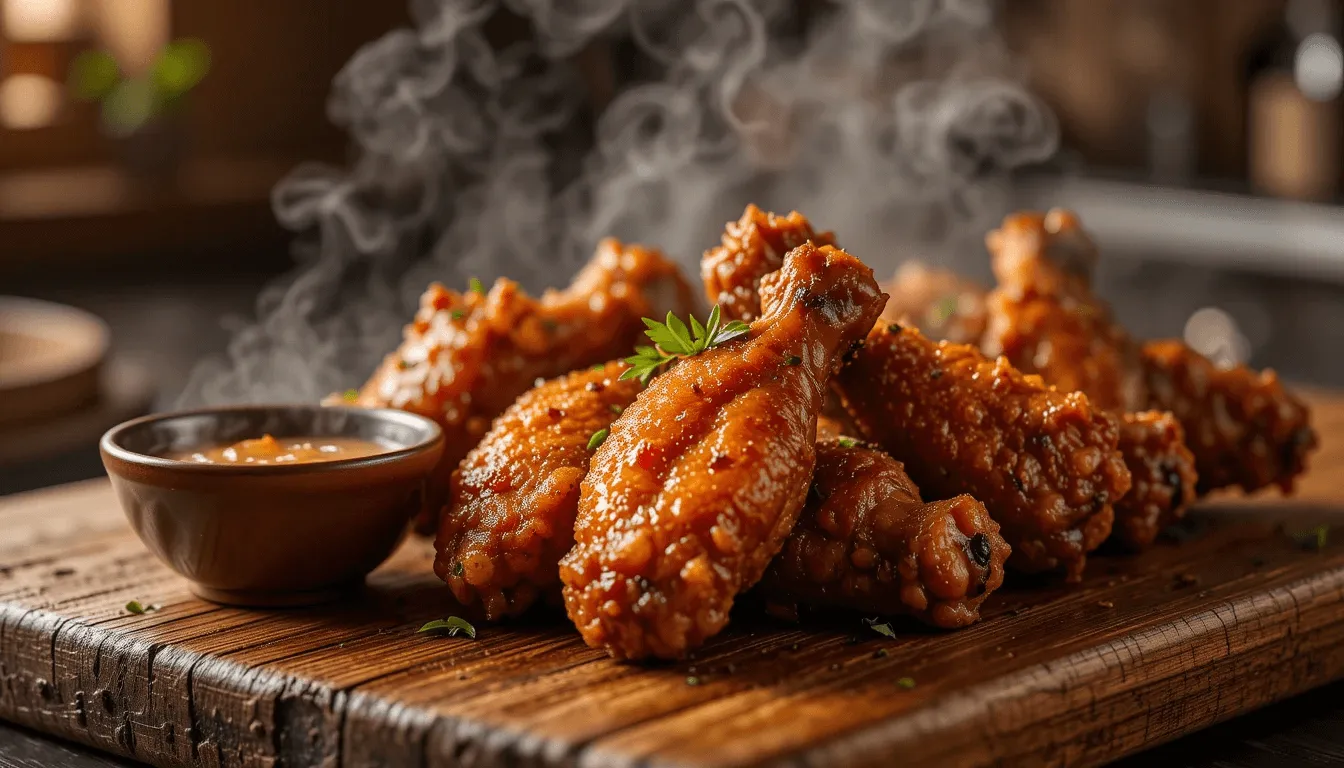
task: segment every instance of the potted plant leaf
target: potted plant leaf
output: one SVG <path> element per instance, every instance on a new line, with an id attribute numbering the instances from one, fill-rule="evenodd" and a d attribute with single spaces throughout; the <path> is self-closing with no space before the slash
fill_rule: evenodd
<path id="1" fill-rule="evenodd" d="M 94 49 L 81 52 L 71 64 L 69 87 L 74 98 L 99 104 L 100 124 L 104 133 L 118 144 L 123 163 L 136 176 L 159 181 L 174 177 L 185 151 L 185 141 L 180 119 L 189 95 L 205 76 L 210 68 L 210 50 L 204 42 L 196 39 L 180 39 L 165 45 L 147 71 L 126 75 L 110 51 Z"/>

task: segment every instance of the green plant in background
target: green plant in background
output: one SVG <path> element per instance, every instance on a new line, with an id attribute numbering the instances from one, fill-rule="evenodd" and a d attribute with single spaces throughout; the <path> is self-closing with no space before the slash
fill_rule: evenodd
<path id="1" fill-rule="evenodd" d="M 80 53 L 72 63 L 69 79 L 69 88 L 75 99 L 101 103 L 101 120 L 105 131 L 116 138 L 129 136 L 153 120 L 176 109 L 184 98 L 206 75 L 210 66 L 210 50 L 204 42 L 196 39 L 182 39 L 167 44 L 160 52 L 147 73 L 125 77 L 113 55 L 103 50 L 90 50 Z"/>

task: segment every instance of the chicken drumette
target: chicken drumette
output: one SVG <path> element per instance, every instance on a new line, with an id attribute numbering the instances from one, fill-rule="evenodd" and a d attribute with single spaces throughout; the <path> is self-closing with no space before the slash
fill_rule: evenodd
<path id="1" fill-rule="evenodd" d="M 772 604 L 796 609 L 797 605 L 849 608 L 871 614 L 910 615 L 936 627 L 957 628 L 976 622 L 984 599 L 1002 584 L 1004 563 L 1010 551 L 984 506 L 968 495 L 925 504 L 899 462 L 876 448 L 845 436 L 818 442 L 816 468 L 804 511 L 780 553 L 771 563 L 757 590 Z"/>
<path id="2" fill-rule="evenodd" d="M 948 270 L 930 267 L 918 261 L 905 261 L 885 288 L 891 295 L 882 319 L 905 326 L 914 326 L 929 338 L 963 343 L 978 344 L 985 331 L 987 320 L 984 289 Z"/>
<path id="3" fill-rule="evenodd" d="M 753 323 L 747 336 L 684 359 L 658 377 L 620 417 L 593 458 L 582 488 L 573 549 L 560 563 L 567 612 L 588 643 L 619 658 L 680 657 L 723 629 L 736 595 L 758 581 L 792 529 L 804 504 L 815 462 L 815 433 L 826 380 L 837 361 L 875 321 L 885 301 L 868 267 L 841 250 L 804 244 L 788 253 L 782 269 L 761 281 L 763 317 Z"/>
<path id="4" fill-rule="evenodd" d="M 835 244 L 832 232 L 815 232 L 809 221 L 796 211 L 784 216 L 762 211 L 754 205 L 748 205 L 740 219 L 727 224 L 719 245 L 706 252 L 702 257 L 701 272 L 706 294 L 710 303 L 719 305 L 725 316 L 746 321 L 754 320 L 760 313 L 761 307 L 758 289 L 763 277 L 780 269 L 786 252 L 809 241 L 818 247 Z"/>
<path id="5" fill-rule="evenodd" d="M 618 378 L 629 366 L 617 361 L 552 379 L 526 392 L 494 422 L 489 433 L 467 456 L 453 475 L 451 499 L 443 514 L 436 542 L 435 570 L 463 605 L 480 604 L 487 619 L 493 620 L 522 613 L 538 599 L 559 598 L 558 560 L 572 547 L 580 484 L 587 472 L 594 440 L 643 389 L 639 381 Z"/>
<path id="6" fill-rule="evenodd" d="M 1047 214 L 1021 213 L 1010 216 L 986 239 L 998 285 L 987 299 L 991 323 L 981 345 L 988 355 L 1004 355 L 1020 371 L 1036 373 L 1062 391 L 1084 391 L 1095 406 L 1109 410 L 1121 421 L 1119 448 L 1135 481 L 1129 493 L 1116 502 L 1114 538 L 1133 549 L 1150 545 L 1161 530 L 1182 517 L 1195 496 L 1196 470 L 1194 457 L 1185 444 L 1182 426 L 1168 414 L 1146 410 L 1148 401 L 1138 345 L 1112 317 L 1109 307 L 1090 290 L 1091 274 L 1097 258 L 1096 249 L 1072 214 L 1057 210 Z"/>
<path id="7" fill-rule="evenodd" d="M 404 340 L 349 403 L 365 406 L 400 408 L 433 418 L 444 429 L 446 449 L 431 496 L 446 498 L 449 473 L 486 432 L 492 420 L 540 378 L 548 378 L 625 355 L 643 335 L 642 317 L 657 317 L 670 310 L 683 313 L 693 310 L 696 298 L 674 264 L 657 251 L 608 239 L 600 244 L 594 256 L 566 290 L 545 292 L 538 300 L 526 295 L 516 283 L 501 277 L 489 291 L 454 292 L 435 283 L 426 293 L 413 323 L 406 328 Z M 421 531 L 433 531 L 433 520 L 421 520 Z"/>

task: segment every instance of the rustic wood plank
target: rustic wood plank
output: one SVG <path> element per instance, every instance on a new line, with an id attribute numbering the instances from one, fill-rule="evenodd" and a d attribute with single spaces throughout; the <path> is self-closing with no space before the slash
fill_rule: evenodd
<path id="1" fill-rule="evenodd" d="M 1320 551 L 1306 549 L 1289 534 L 1327 520 L 1344 526 L 1344 400 L 1316 399 L 1324 445 L 1296 498 L 1221 499 L 1200 509 L 1183 542 L 1166 542 L 1140 557 L 1098 556 L 1082 586 L 1018 577 L 989 603 L 983 623 L 962 632 L 934 633 L 903 625 L 894 640 L 873 633 L 852 616 L 817 617 L 802 627 L 780 624 L 744 604 L 729 631 L 686 662 L 648 666 L 618 664 L 583 646 L 564 619 L 553 615 L 483 629 L 478 640 L 417 635 L 420 623 L 454 612 L 451 596 L 431 574 L 428 543 L 413 540 L 376 573 L 363 593 L 337 606 L 285 611 L 252 611 L 206 604 L 193 598 L 179 579 L 149 556 L 126 526 L 106 483 L 99 480 L 0 501 L 0 719 L 160 766 L 738 765 L 885 765 L 897 753 L 908 763 L 1089 765 L 1111 760 L 1344 676 L 1344 529 Z M 141 616 L 124 611 L 130 599 L 162 607 Z"/>

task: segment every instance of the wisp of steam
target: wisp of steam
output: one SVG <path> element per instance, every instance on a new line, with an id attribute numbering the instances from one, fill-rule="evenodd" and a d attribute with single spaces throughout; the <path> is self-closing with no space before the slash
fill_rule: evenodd
<path id="1" fill-rule="evenodd" d="M 272 201 L 280 222 L 297 233 L 294 272 L 259 296 L 256 320 L 238 325 L 225 355 L 199 364 L 178 401 L 181 406 L 250 401 L 310 401 L 360 383 L 395 345 L 420 293 L 432 279 L 461 287 L 469 277 L 511 276 L 532 290 L 565 283 L 603 235 L 658 246 L 695 274 L 699 256 L 749 201 L 779 212 L 798 209 L 885 275 L 907 256 L 949 263 L 984 259 L 979 240 L 1006 207 L 1010 171 L 1053 155 L 1058 133 L 1055 119 L 1031 94 L 994 28 L 991 0 L 524 0 L 410 0 L 415 28 L 396 30 L 362 48 L 335 79 L 328 107 L 330 118 L 349 132 L 356 152 L 349 168 L 310 165 L 298 168 L 275 188 Z"/>

